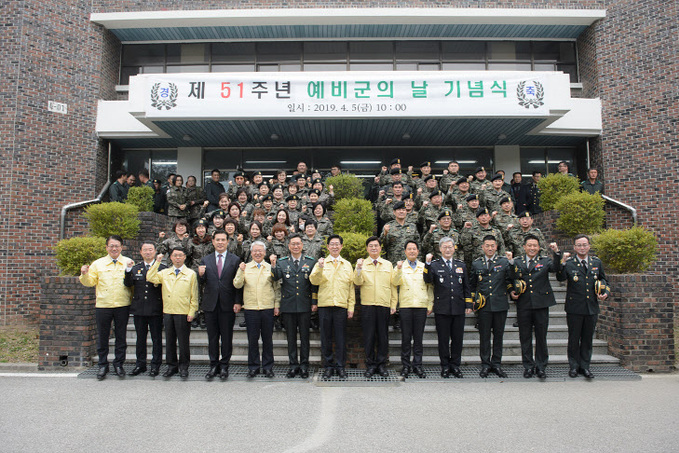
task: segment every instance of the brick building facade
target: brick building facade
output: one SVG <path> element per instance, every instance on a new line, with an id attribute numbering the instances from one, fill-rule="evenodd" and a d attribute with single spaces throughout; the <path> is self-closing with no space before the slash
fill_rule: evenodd
<path id="1" fill-rule="evenodd" d="M 572 98 L 601 99 L 601 134 L 581 141 L 579 173 L 583 176 L 585 144 L 589 148 L 591 163 L 603 175 L 608 195 L 638 209 L 640 224 L 654 230 L 660 243 L 659 259 L 652 270 L 666 275 L 675 289 L 679 289 L 678 273 L 672 257 L 679 252 L 679 233 L 673 222 L 679 211 L 673 200 L 677 185 L 677 161 L 679 154 L 676 120 L 679 116 L 678 95 L 676 4 L 667 2 L 593 1 L 447 1 L 361 2 L 255 1 L 251 2 L 167 1 L 7 2 L 3 8 L 3 29 L 0 40 L 3 57 L 0 63 L 6 82 L 0 89 L 0 131 L 3 138 L 0 151 L 0 324 L 32 323 L 38 320 L 41 288 L 39 275 L 56 275 L 52 247 L 59 237 L 59 211 L 65 204 L 95 198 L 106 181 L 109 144 L 115 147 L 113 170 L 123 162 L 120 152 L 126 142 L 97 137 L 97 102 L 127 99 L 128 94 L 115 89 L 120 83 L 122 43 L 114 31 L 90 20 L 92 14 L 232 9 L 347 8 L 398 8 L 495 10 L 500 18 L 504 7 L 513 11 L 605 11 L 605 16 L 585 28 L 576 38 L 580 88 L 572 90 Z M 615 210 L 608 220 L 610 226 L 629 226 L 628 214 Z M 68 105 L 66 114 L 48 111 L 49 100 Z"/>

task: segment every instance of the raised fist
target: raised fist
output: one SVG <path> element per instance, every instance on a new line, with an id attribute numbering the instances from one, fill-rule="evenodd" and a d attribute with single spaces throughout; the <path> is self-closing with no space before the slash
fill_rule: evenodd
<path id="1" fill-rule="evenodd" d="M 162 262 L 163 258 L 164 258 L 164 254 L 158 254 L 156 257 L 156 261 L 161 262 Z"/>
<path id="2" fill-rule="evenodd" d="M 388 169 L 386 166 L 382 166 L 381 169 L 382 172 L 385 173 L 389 170 Z"/>
<path id="3" fill-rule="evenodd" d="M 320 258 L 318 261 L 318 266 L 321 268 L 325 267 L 324 266 L 324 258 Z"/>
<path id="4" fill-rule="evenodd" d="M 237 239 L 238 242 L 243 242 L 243 236 L 242 234 L 238 234 Z"/>
<path id="5" fill-rule="evenodd" d="M 569 257 L 570 259 L 571 254 L 569 252 L 565 252 L 563 255 L 562 261 L 563 259 L 564 263 Z"/>
<path id="6" fill-rule="evenodd" d="M 83 265 L 81 268 L 81 274 L 83 275 L 87 274 L 89 269 L 89 265 Z"/>
<path id="7" fill-rule="evenodd" d="M 210 203 L 209 200 L 207 200 L 203 203 L 203 207 L 207 208 L 208 207 Z"/>
<path id="8" fill-rule="evenodd" d="M 408 167 L 408 172 L 412 172 L 413 171 L 413 167 L 414 166 L 410 165 Z"/>
<path id="9" fill-rule="evenodd" d="M 467 220 L 464 224 L 464 228 L 472 228 L 472 223 L 468 221 Z"/>
<path id="10" fill-rule="evenodd" d="M 199 275 L 202 276 L 205 274 L 206 266 L 204 265 L 199 265 L 198 267 L 199 271 Z"/>
<path id="11" fill-rule="evenodd" d="M 418 195 L 421 195 L 423 191 L 424 190 L 420 187 L 418 187 L 417 192 Z"/>
<path id="12" fill-rule="evenodd" d="M 432 224 L 429 229 L 429 233 L 433 233 L 434 229 L 436 228 L 436 224 Z"/>
<path id="13" fill-rule="evenodd" d="M 385 204 L 390 204 L 393 200 L 391 198 L 387 198 L 385 201 Z"/>
<path id="14" fill-rule="evenodd" d="M 357 261 L 356 268 L 358 269 L 362 269 L 363 263 L 363 259 L 358 259 Z"/>
<path id="15" fill-rule="evenodd" d="M 239 265 L 239 269 L 245 271 L 246 268 L 246 264 L 242 262 Z"/>
<path id="16" fill-rule="evenodd" d="M 274 237 L 270 235 L 268 236 L 267 237 L 267 241 L 270 242 L 271 242 L 273 238 Z"/>
<path id="17" fill-rule="evenodd" d="M 495 218 L 498 213 L 496 212 L 498 211 L 493 211 L 492 214 L 492 218 Z"/>
<path id="18" fill-rule="evenodd" d="M 444 175 L 447 175 L 449 173 L 447 169 L 444 169 L 443 172 Z"/>
<path id="19" fill-rule="evenodd" d="M 234 183 L 230 180 L 231 181 L 228 181 L 229 186 L 232 186 L 233 184 Z"/>
<path id="20" fill-rule="evenodd" d="M 507 230 L 511 230 L 509 229 L 513 228 L 514 225 L 512 224 L 508 224 L 507 226 Z"/>
<path id="21" fill-rule="evenodd" d="M 385 225 L 383 230 L 385 234 L 388 234 L 390 229 L 390 225 L 386 224 L 388 225 Z"/>
<path id="22" fill-rule="evenodd" d="M 430 262 L 431 262 L 433 258 L 433 254 L 430 253 L 426 255 L 425 260 L 425 261 L 429 263 Z"/>
<path id="23" fill-rule="evenodd" d="M 551 242 L 549 245 L 549 247 L 553 252 L 558 253 L 559 249 L 557 243 L 555 242 Z"/>
<path id="24" fill-rule="evenodd" d="M 159 238 L 161 239 L 165 238 L 166 235 L 164 231 L 163 233 L 162 231 L 158 233 Z"/>
<path id="25" fill-rule="evenodd" d="M 397 269 L 401 269 L 403 264 L 403 261 L 398 261 L 397 264 Z"/>
<path id="26" fill-rule="evenodd" d="M 384 190 L 380 190 L 379 193 L 379 197 L 383 197 L 385 196 L 385 192 Z"/>
<path id="27" fill-rule="evenodd" d="M 424 202 L 423 200 L 422 206 L 424 207 L 428 206 L 429 202 L 430 201 L 426 200 Z M 421 189 L 418 189 L 418 191 L 421 191 Z"/>
<path id="28" fill-rule="evenodd" d="M 270 262 L 272 266 L 272 267 L 276 266 L 277 258 L 275 254 L 271 254 L 269 258 Z"/>
<path id="29" fill-rule="evenodd" d="M 513 258 L 513 253 L 511 251 L 507 251 L 505 254 L 507 258 L 507 259 L 511 261 Z"/>
<path id="30" fill-rule="evenodd" d="M 127 268 L 130 269 L 132 269 L 132 266 L 133 268 L 135 264 L 133 260 L 129 260 L 127 264 Z"/>

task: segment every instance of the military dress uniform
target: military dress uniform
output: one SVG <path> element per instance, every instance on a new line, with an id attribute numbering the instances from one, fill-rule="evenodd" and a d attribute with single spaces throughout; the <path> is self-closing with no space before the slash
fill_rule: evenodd
<path id="1" fill-rule="evenodd" d="M 510 274 L 512 280 L 521 279 L 525 281 L 526 287 L 525 292 L 519 296 L 516 302 L 520 341 L 522 352 L 522 361 L 524 368 L 524 377 L 531 378 L 535 372 L 540 377 L 544 377 L 548 359 L 547 334 L 549 319 L 549 307 L 556 305 L 556 300 L 549 279 L 549 272 L 555 273 L 560 270 L 560 254 L 555 254 L 554 259 L 538 254 L 532 261 L 525 255 L 514 259 Z M 533 348 L 532 344 L 533 330 L 535 334 L 535 356 L 533 356 Z"/>
<path id="2" fill-rule="evenodd" d="M 310 324 L 312 305 L 318 305 L 317 297 L 318 287 L 310 282 L 309 277 L 316 263 L 315 259 L 309 256 L 301 255 L 297 261 L 291 256 L 280 258 L 272 269 L 272 273 L 275 280 L 281 280 L 281 295 L 280 310 L 286 329 L 290 370 L 287 377 L 292 377 L 299 373 L 304 378 L 308 377 L 310 345 Z M 299 330 L 300 349 L 299 360 L 297 353 L 297 334 Z"/>
<path id="3" fill-rule="evenodd" d="M 565 310 L 567 314 L 568 334 L 568 358 L 570 370 L 576 375 L 579 371 L 588 376 L 592 353 L 592 346 L 599 310 L 599 303 L 595 286 L 598 281 L 604 288 L 602 294 L 610 294 L 601 260 L 595 256 L 589 256 L 583 260 L 576 256 L 568 259 L 563 265 L 557 276 L 558 281 L 567 281 L 567 291 L 565 305 Z"/>
<path id="4" fill-rule="evenodd" d="M 162 363 L 162 341 L 163 311 L 162 290 L 161 286 L 147 281 L 146 274 L 153 263 L 147 264 L 143 261 L 125 272 L 124 285 L 133 288 L 133 295 L 129 313 L 134 316 L 134 324 L 137 338 L 136 345 L 136 367 L 143 373 L 147 368 L 147 335 L 150 331 L 152 343 L 151 376 L 157 375 Z M 165 269 L 167 266 L 160 264 L 159 270 Z"/>
<path id="5" fill-rule="evenodd" d="M 508 290 L 512 290 L 512 281 L 510 277 L 511 267 L 507 258 L 496 254 L 489 259 L 485 255 L 473 261 L 472 265 L 470 281 L 472 292 L 481 294 L 485 299 L 485 305 L 477 311 L 478 326 L 480 339 L 480 356 L 482 364 L 481 374 L 487 374 L 490 369 L 499 375 L 503 373 L 501 369 L 501 364 L 503 349 L 503 338 L 509 305 L 508 300 Z M 493 335 L 492 354 L 491 358 L 491 331 Z"/>
<path id="6" fill-rule="evenodd" d="M 433 310 L 435 314 L 435 319 L 438 341 L 438 346 L 442 377 L 449 377 L 451 372 L 455 377 L 463 377 L 460 370 L 465 320 L 465 309 L 472 309 L 471 291 L 465 263 L 455 259 L 448 261 L 441 258 L 425 264 L 423 278 L 424 282 L 433 284 L 434 290 L 434 297 Z"/>

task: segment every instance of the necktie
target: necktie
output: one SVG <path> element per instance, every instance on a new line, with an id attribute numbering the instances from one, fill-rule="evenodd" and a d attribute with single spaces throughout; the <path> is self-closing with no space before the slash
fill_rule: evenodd
<path id="1" fill-rule="evenodd" d="M 219 253 L 218 258 L 217 268 L 218 272 L 218 276 L 222 276 L 221 275 L 223 268 L 223 255 Z"/>
<path id="2" fill-rule="evenodd" d="M 260 269 L 261 265 L 260 263 L 257 263 L 257 268 Z"/>
<path id="3" fill-rule="evenodd" d="M 529 262 L 529 270 L 532 270 L 534 266 L 535 262 L 534 259 L 530 259 Z"/>
<path id="4" fill-rule="evenodd" d="M 332 263 L 335 268 L 337 268 L 338 264 L 338 260 L 332 260 Z"/>
<path id="5" fill-rule="evenodd" d="M 450 260 L 446 260 L 446 263 L 450 271 L 451 269 L 452 271 L 452 262 Z"/>
<path id="6" fill-rule="evenodd" d="M 294 264 L 296 270 L 297 269 L 299 268 L 299 260 L 294 260 Z"/>
<path id="7" fill-rule="evenodd" d="M 145 269 L 147 273 L 150 267 L 150 265 L 146 264 L 145 265 Z"/>
<path id="8" fill-rule="evenodd" d="M 488 258 L 486 261 L 486 266 L 488 271 L 490 271 L 491 266 L 491 262 Z"/>
<path id="9" fill-rule="evenodd" d="M 175 269 L 175 274 L 177 277 L 180 272 L 180 269 Z"/>
<path id="10" fill-rule="evenodd" d="M 114 265 L 117 264 L 117 259 L 112 259 L 112 261 Z"/>
<path id="11" fill-rule="evenodd" d="M 374 261 L 373 259 L 373 263 L 376 267 L 378 263 L 378 261 L 376 258 Z"/>
<path id="12" fill-rule="evenodd" d="M 581 263 L 583 268 L 585 272 L 586 273 L 588 269 L 587 266 L 587 261 L 585 260 L 581 260 Z"/>

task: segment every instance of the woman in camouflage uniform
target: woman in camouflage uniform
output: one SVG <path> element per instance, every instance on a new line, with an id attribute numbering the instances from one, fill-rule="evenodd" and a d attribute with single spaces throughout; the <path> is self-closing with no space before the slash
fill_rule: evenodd
<path id="1" fill-rule="evenodd" d="M 223 210 L 219 209 L 212 212 L 211 216 L 211 220 L 212 224 L 208 229 L 208 235 L 214 236 L 215 232 L 224 230 L 224 223 L 226 216 Z"/>
<path id="2" fill-rule="evenodd" d="M 193 247 L 192 263 L 191 268 L 193 270 L 198 274 L 200 262 L 201 262 L 202 258 L 214 252 L 214 247 L 212 243 L 212 237 L 207 233 L 208 223 L 205 219 L 200 219 L 194 223 L 193 231 L 194 235 L 191 242 Z M 202 284 L 200 284 L 199 299 L 199 310 L 197 315 L 192 322 L 192 328 L 205 328 L 205 317 L 202 308 Z"/>
<path id="3" fill-rule="evenodd" d="M 224 222 L 224 229 L 227 235 L 228 244 L 227 247 L 227 252 L 241 257 L 242 251 L 242 247 L 243 235 L 239 233 L 238 234 L 236 222 L 232 218 L 227 218 Z"/>
<path id="4" fill-rule="evenodd" d="M 189 223 L 184 219 L 179 219 L 174 224 L 172 229 L 173 233 L 168 238 L 164 232 L 159 232 L 159 243 L 157 246 L 158 254 L 164 254 L 163 264 L 170 266 L 169 256 L 172 250 L 176 248 L 183 248 L 186 252 L 186 266 L 190 267 L 192 263 L 193 246 L 189 234 Z"/>
<path id="5" fill-rule="evenodd" d="M 249 238 L 242 243 L 242 259 L 244 263 L 248 263 L 251 260 L 250 247 L 252 243 L 258 240 L 265 242 L 265 238 L 261 236 L 263 228 L 261 223 L 257 221 L 253 221 L 250 225 L 249 234 Z"/>
<path id="6" fill-rule="evenodd" d="M 266 258 L 268 262 L 270 255 L 275 255 L 278 259 L 285 256 L 289 256 L 288 241 L 289 230 L 283 224 L 277 224 L 272 229 L 272 235 L 268 238 Z"/>
<path id="7" fill-rule="evenodd" d="M 233 201 L 228 208 L 228 214 L 227 218 L 231 218 L 236 222 L 238 227 L 237 230 L 239 234 L 245 234 L 247 231 L 246 221 L 242 218 L 242 209 L 239 203 Z"/>
<path id="8" fill-rule="evenodd" d="M 303 254 L 317 260 L 323 257 L 323 238 L 317 233 L 317 221 L 310 219 L 306 221 L 304 228 L 303 245 Z"/>
<path id="9" fill-rule="evenodd" d="M 326 208 L 324 204 L 320 203 L 316 203 L 312 205 L 313 218 L 317 223 L 317 234 L 325 240 L 329 236 L 333 234 L 333 225 L 329 218 L 327 217 L 326 212 Z"/>
<path id="10" fill-rule="evenodd" d="M 251 218 L 252 212 L 255 208 L 254 204 L 250 202 L 250 198 L 247 189 L 243 188 L 237 191 L 236 196 L 237 201 L 241 208 L 241 212 L 246 214 L 244 217 L 247 219 Z M 243 215 L 240 216 L 243 217 Z"/>
<path id="11" fill-rule="evenodd" d="M 173 180 L 173 184 L 168 191 L 167 195 L 168 209 L 168 216 L 173 220 L 188 218 L 189 212 L 186 188 L 183 185 L 183 179 L 181 175 L 176 175 Z"/>
<path id="12" fill-rule="evenodd" d="M 188 220 L 191 225 L 194 225 L 196 221 L 203 216 L 201 209 L 206 198 L 202 188 L 196 186 L 196 176 L 188 176 L 185 189 L 186 193 L 186 198 L 188 206 Z"/>

